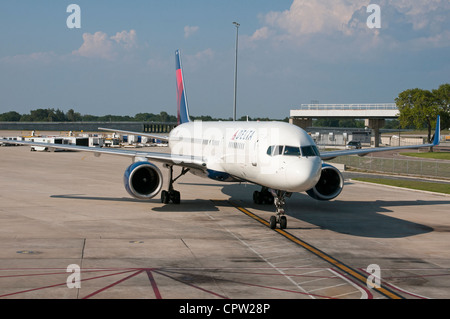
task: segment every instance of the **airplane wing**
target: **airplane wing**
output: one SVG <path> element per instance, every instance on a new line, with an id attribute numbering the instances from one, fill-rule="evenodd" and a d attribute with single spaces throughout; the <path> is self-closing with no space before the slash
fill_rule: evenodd
<path id="1" fill-rule="evenodd" d="M 128 134 L 142 136 L 159 139 L 164 141 L 168 141 L 169 140 L 169 136 L 155 134 L 149 133 L 140 133 L 132 131 L 120 130 L 116 129 L 104 128 L 97 128 L 100 130 L 106 131 L 123 133 Z"/>
<path id="2" fill-rule="evenodd" d="M 0 139 L 1 142 L 9 144 L 19 144 L 24 145 L 45 147 L 49 149 L 58 149 L 88 152 L 94 153 L 95 156 L 99 156 L 102 154 L 124 156 L 132 158 L 144 158 L 155 161 L 172 165 L 176 165 L 191 168 L 202 169 L 202 170 L 206 169 L 206 162 L 202 157 L 194 156 L 179 155 L 167 153 L 151 152 L 145 152 L 137 150 L 132 150 L 109 148 L 91 147 L 66 144 L 59 144 L 12 140 Z"/>
<path id="3" fill-rule="evenodd" d="M 405 149 L 413 149 L 425 147 L 430 147 L 439 145 L 440 139 L 440 118 L 438 115 L 436 126 L 433 143 L 429 144 L 425 144 L 412 146 L 385 147 L 371 148 L 364 149 L 344 150 L 325 152 L 320 152 L 320 156 L 323 160 L 327 160 L 332 159 L 339 156 L 350 155 L 358 155 L 363 156 L 370 153 L 387 151 Z"/>

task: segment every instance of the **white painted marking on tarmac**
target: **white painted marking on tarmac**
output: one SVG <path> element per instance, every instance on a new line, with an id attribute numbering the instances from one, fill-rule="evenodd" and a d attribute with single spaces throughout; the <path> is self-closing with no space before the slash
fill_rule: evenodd
<path id="1" fill-rule="evenodd" d="M 359 299 L 368 299 L 368 295 L 366 291 L 358 285 L 356 284 L 352 281 L 343 276 L 337 272 L 330 268 L 329 271 L 335 275 L 341 278 L 345 281 L 347 282 L 358 290 L 359 290 L 361 294 L 361 298 Z"/>
<path id="2" fill-rule="evenodd" d="M 315 297 L 310 294 L 299 285 L 287 274 L 272 263 L 269 261 L 252 247 L 243 240 L 238 237 L 232 232 L 226 228 L 223 228 L 227 231 L 234 237 L 238 240 L 257 255 L 263 260 L 270 266 L 282 275 L 289 281 L 304 293 L 308 295 L 310 298 L 315 299 Z"/>

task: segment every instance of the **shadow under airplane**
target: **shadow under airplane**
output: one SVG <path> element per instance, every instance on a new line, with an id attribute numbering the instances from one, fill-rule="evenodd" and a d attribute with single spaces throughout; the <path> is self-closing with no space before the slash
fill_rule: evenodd
<path id="1" fill-rule="evenodd" d="M 309 197 L 308 195 L 295 193 L 291 198 L 286 201 L 286 214 L 300 220 L 316 226 L 317 228 L 330 230 L 339 233 L 355 236 L 375 238 L 400 238 L 418 235 L 428 233 L 434 231 L 433 227 L 413 222 L 395 217 L 395 211 L 389 208 L 413 206 L 423 206 L 423 212 L 425 215 L 427 210 L 436 205 L 449 205 L 450 201 L 443 197 L 442 200 L 425 201 L 421 200 L 395 200 L 391 201 L 381 200 L 358 200 L 346 201 L 337 200 L 329 201 L 318 201 Z M 252 185 L 246 185 L 244 191 L 242 185 L 228 185 L 222 188 L 223 193 L 229 195 L 231 201 L 239 201 L 245 207 L 251 209 L 256 209 L 269 212 L 273 212 L 273 205 L 260 205 L 254 204 L 251 196 L 254 190 L 259 190 L 259 187 Z"/>
<path id="2" fill-rule="evenodd" d="M 317 201 L 304 194 L 295 194 L 286 201 L 286 215 L 290 216 L 313 225 L 317 228 L 330 230 L 335 232 L 355 236 L 375 238 L 400 238 L 424 234 L 434 231 L 433 227 L 408 221 L 400 218 L 395 217 L 395 211 L 389 208 L 413 206 L 424 206 L 423 212 L 426 214 L 427 209 L 435 205 L 449 205 L 450 201 L 445 199 L 432 201 L 414 200 L 395 200 L 391 201 L 381 200 L 369 200 L 363 201 L 359 200 L 345 201 L 338 200 L 328 201 Z M 207 184 L 203 186 L 220 187 L 223 194 L 230 196 L 229 201 L 237 201 L 250 210 L 255 209 L 272 213 L 274 209 L 273 205 L 257 205 L 253 203 L 252 197 L 253 191 L 261 189 L 257 186 L 250 184 Z M 198 199 L 194 200 L 182 200 L 181 205 L 163 205 L 151 208 L 155 211 L 171 212 L 218 211 L 218 204 L 209 199 Z M 79 194 L 69 194 L 67 195 L 52 195 L 51 198 L 58 198 L 103 201 L 113 201 L 142 203 L 142 201 L 134 198 L 96 197 Z M 153 198 L 150 203 L 161 203 L 158 198 Z M 201 195 L 205 198 L 211 197 L 207 191 Z M 191 185 L 191 183 L 180 183 L 180 185 Z"/>

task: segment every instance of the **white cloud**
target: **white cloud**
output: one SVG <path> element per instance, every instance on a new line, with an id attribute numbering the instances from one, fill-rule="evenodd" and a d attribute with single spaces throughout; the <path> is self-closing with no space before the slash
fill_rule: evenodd
<path id="1" fill-rule="evenodd" d="M 251 41 L 255 41 L 267 39 L 269 36 L 269 32 L 270 32 L 268 27 L 266 26 L 256 30 L 252 36 L 250 38 Z"/>
<path id="2" fill-rule="evenodd" d="M 417 50 L 425 50 L 431 47 L 448 47 L 450 44 L 447 40 L 450 23 L 448 19 L 450 12 L 450 0 L 432 0 L 428 1 L 418 0 L 356 0 L 293 0 L 289 9 L 282 11 L 273 11 L 261 16 L 263 26 L 256 30 L 252 35 L 247 37 L 248 44 L 253 47 L 258 44 L 267 45 L 268 42 L 275 46 L 283 47 L 290 46 L 302 47 L 306 50 L 331 50 L 335 52 L 349 52 L 357 55 L 361 52 L 376 49 L 407 50 L 413 48 Z M 381 11 L 381 29 L 370 29 L 367 25 L 367 19 L 372 14 L 367 12 L 367 6 L 371 3 L 379 4 Z M 263 44 L 256 40 L 265 40 Z"/>
<path id="3" fill-rule="evenodd" d="M 184 27 L 184 37 L 187 38 L 188 38 L 194 34 L 199 30 L 199 27 L 197 26 L 190 26 L 188 25 Z"/>
<path id="4" fill-rule="evenodd" d="M 125 31 L 119 32 L 117 32 L 116 35 L 111 37 L 111 39 L 115 41 L 122 46 L 127 49 L 131 49 L 137 46 L 137 39 L 136 32 L 135 30 L 131 30 L 128 32 L 124 30 Z"/>
<path id="5" fill-rule="evenodd" d="M 420 0 L 384 0 L 381 5 L 389 5 L 393 7 L 401 13 L 406 17 L 408 22 L 413 24 L 413 30 L 419 30 L 431 25 L 436 18 L 442 22 L 442 20 L 448 18 L 448 12 L 450 9 L 450 2 L 447 0 L 430 0 L 426 1 Z"/>
<path id="6" fill-rule="evenodd" d="M 109 60 L 113 60 L 117 58 L 122 49 L 130 50 L 133 48 L 137 47 L 137 38 L 135 29 L 128 32 L 126 31 L 117 32 L 116 35 L 110 37 L 105 33 L 101 31 L 95 32 L 94 34 L 86 33 L 83 34 L 83 43 L 79 49 L 72 52 L 73 55 L 82 56 L 88 58 L 97 58 Z"/>
<path id="7" fill-rule="evenodd" d="M 113 43 L 110 39 L 106 33 L 99 31 L 93 34 L 87 33 L 83 33 L 83 43 L 79 49 L 72 52 L 75 55 L 91 58 L 99 58 L 111 60 L 115 58 L 115 54 L 113 50 Z"/>
<path id="8" fill-rule="evenodd" d="M 52 51 L 44 52 L 36 52 L 11 56 L 0 57 L 0 63 L 6 64 L 25 65 L 31 64 L 38 65 L 47 65 L 59 62 L 75 61 L 77 56 L 88 58 L 98 58 L 112 61 L 120 57 L 126 58 L 132 49 L 137 48 L 137 38 L 135 29 L 134 30 L 126 31 L 117 32 L 116 35 L 110 37 L 105 32 L 99 31 L 93 34 L 87 33 L 82 34 L 83 42 L 79 49 L 72 51 L 72 53 L 64 54 L 58 54 Z"/>
<path id="9" fill-rule="evenodd" d="M 370 0 L 359 1 L 341 0 L 335 0 L 331 1 L 323 0 L 294 0 L 289 10 L 281 12 L 270 12 L 265 17 L 266 23 L 273 27 L 279 28 L 294 36 L 309 35 L 320 33 L 324 33 L 329 34 L 342 29 L 342 26 L 348 24 L 354 12 L 369 4 Z"/>

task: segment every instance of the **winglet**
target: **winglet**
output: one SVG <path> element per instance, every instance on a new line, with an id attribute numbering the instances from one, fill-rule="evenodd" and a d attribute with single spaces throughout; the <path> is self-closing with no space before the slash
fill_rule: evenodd
<path id="1" fill-rule="evenodd" d="M 177 50 L 175 55 L 176 59 L 176 70 L 177 92 L 177 119 L 179 125 L 185 123 L 190 122 L 189 112 L 184 83 L 182 68 L 180 52 L 181 51 Z"/>
<path id="2" fill-rule="evenodd" d="M 433 146 L 435 146 L 439 145 L 440 141 L 440 117 L 438 114 L 436 125 L 435 133 L 434 135 Z"/>

